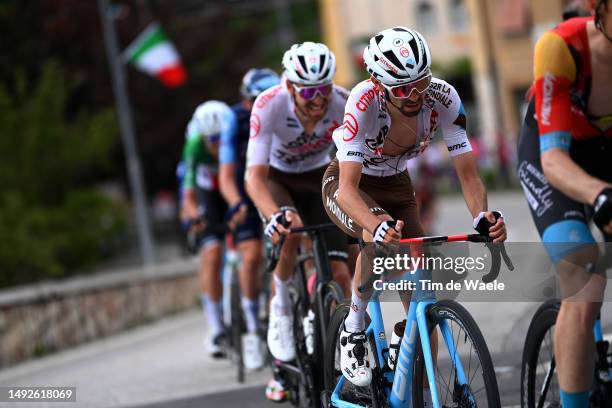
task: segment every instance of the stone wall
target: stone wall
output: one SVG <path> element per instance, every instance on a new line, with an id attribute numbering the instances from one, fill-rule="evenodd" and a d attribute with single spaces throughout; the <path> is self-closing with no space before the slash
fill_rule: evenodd
<path id="1" fill-rule="evenodd" d="M 119 332 L 155 319 L 190 308 L 197 304 L 199 291 L 195 260 L 188 260 L 151 268 L 128 270 L 76 278 L 57 283 L 43 283 L 0 292 L 0 368 L 5 367 L 36 356 L 63 349 Z"/>

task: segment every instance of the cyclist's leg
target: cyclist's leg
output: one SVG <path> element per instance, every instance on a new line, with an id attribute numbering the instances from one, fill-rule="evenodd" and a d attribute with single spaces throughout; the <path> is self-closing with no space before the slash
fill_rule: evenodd
<path id="1" fill-rule="evenodd" d="M 300 235 L 291 234 L 285 237 L 284 243 L 279 255 L 279 259 L 273 274 L 274 288 L 275 293 L 270 303 L 269 321 L 267 339 L 271 354 L 276 358 L 282 361 L 292 361 L 295 356 L 295 346 L 293 338 L 293 318 L 289 293 L 289 282 L 292 277 L 298 248 L 300 241 Z M 278 207 L 294 207 L 294 202 L 284 184 L 284 174 L 271 167 L 268 174 L 267 186 Z M 298 227 L 302 225 L 299 215 L 295 213 L 290 227 Z"/>
<path id="2" fill-rule="evenodd" d="M 274 271 L 275 305 L 281 309 L 278 311 L 284 314 L 289 314 L 290 302 L 288 288 L 288 282 L 292 278 L 297 252 L 300 242 L 300 235 L 291 234 L 286 237 L 280 253 L 278 262 Z M 279 207 L 286 207 L 295 208 L 295 203 L 283 181 L 284 174 L 270 167 L 267 183 L 268 188 L 274 200 Z M 293 214 L 298 217 L 291 223 L 290 227 L 302 227 L 301 220 L 297 214 Z"/>
<path id="3" fill-rule="evenodd" d="M 371 382 L 372 374 L 369 361 L 370 345 L 365 335 L 365 316 L 368 300 L 371 295 L 371 291 L 362 294 L 358 290 L 359 286 L 369 278 L 372 272 L 372 267 L 362 268 L 362 257 L 369 265 L 371 256 L 364 257 L 364 251 L 361 251 L 356 259 L 351 296 L 351 305 L 348 314 L 343 323 L 343 328 L 340 338 L 341 371 L 349 381 L 358 386 L 366 386 Z M 324 206 L 329 218 L 346 234 L 354 238 L 361 239 L 365 242 L 372 242 L 372 236 L 349 217 L 337 200 L 337 193 L 339 185 L 339 164 L 334 160 L 328 167 L 325 173 L 322 191 Z M 370 196 L 360 189 L 361 196 L 373 213 L 383 220 L 391 220 L 390 216 Z"/>
<path id="4" fill-rule="evenodd" d="M 588 391 L 591 385 L 594 360 L 594 350 L 593 325 L 601 304 L 597 301 L 568 301 L 567 297 L 587 289 L 603 290 L 604 284 L 587 270 L 589 264 L 595 262 L 598 255 L 597 248 L 586 222 L 584 206 L 570 199 L 547 182 L 541 166 L 539 142 L 536 122 L 530 118 L 534 116 L 528 112 L 526 122 L 522 129 L 519 144 L 518 175 L 531 211 L 532 216 L 546 248 L 557 269 L 564 299 L 555 327 L 555 356 L 563 406 L 576 407 L 588 407 Z M 590 300 L 597 300 L 596 296 Z"/>
<path id="5" fill-rule="evenodd" d="M 262 259 L 261 230 L 261 223 L 254 207 L 249 206 L 248 214 L 245 222 L 237 227 L 234 233 L 234 241 L 241 256 L 241 262 L 239 274 L 242 297 L 242 305 L 247 325 L 247 329 L 249 333 L 257 333 L 258 329 L 258 314 L 259 306 L 258 301 L 259 289 L 258 274 Z"/>
<path id="6" fill-rule="evenodd" d="M 239 276 L 241 291 L 241 303 L 246 324 L 247 333 L 242 336 L 242 341 L 244 364 L 247 369 L 260 369 L 264 362 L 259 334 L 259 322 L 258 318 L 259 304 L 259 270 L 262 258 L 261 231 L 261 224 L 255 208 L 250 205 L 246 221 L 238 226 L 234 232 L 234 241 L 241 258 Z"/>
<path id="7" fill-rule="evenodd" d="M 197 189 L 198 199 L 202 215 L 207 220 L 207 225 L 200 239 L 200 280 L 202 292 L 201 301 L 207 317 L 208 330 L 207 347 L 209 352 L 214 356 L 219 356 L 221 352 L 219 341 L 224 332 L 222 312 L 222 286 L 220 274 L 223 252 L 223 234 L 215 221 L 222 219 L 225 212 L 225 203 L 218 191 L 209 191 Z"/>
<path id="8" fill-rule="evenodd" d="M 325 168 L 321 168 L 307 173 L 303 179 L 295 198 L 298 210 L 302 216 L 303 221 L 305 226 L 329 223 L 330 218 L 326 215 L 320 195 L 321 183 L 325 172 Z M 330 256 L 330 263 L 334 280 L 339 284 L 343 291 L 345 296 L 350 295 L 351 279 L 347 263 L 348 259 L 346 236 L 341 230 L 336 228 L 324 230 L 323 234 Z"/>

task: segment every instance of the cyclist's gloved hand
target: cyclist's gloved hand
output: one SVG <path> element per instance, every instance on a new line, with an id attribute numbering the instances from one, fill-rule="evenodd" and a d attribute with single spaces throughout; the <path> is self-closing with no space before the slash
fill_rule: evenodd
<path id="1" fill-rule="evenodd" d="M 383 221 L 373 230 L 373 239 L 374 243 L 378 243 L 380 244 L 391 241 L 389 238 L 399 240 L 401 237 L 395 228 L 398 221 Z M 387 237 L 388 233 L 390 233 L 391 237 Z M 392 233 L 395 232 L 395 234 Z"/>
<path id="2" fill-rule="evenodd" d="M 506 238 L 506 231 L 505 224 L 503 221 L 503 214 L 499 211 L 493 211 L 491 212 L 480 212 L 477 217 L 473 221 L 473 226 L 476 231 L 482 235 L 488 236 L 494 239 L 495 242 L 503 242 Z M 491 223 L 487 218 L 487 214 L 492 214 L 495 219 L 495 223 Z M 498 222 L 501 217 L 502 221 Z M 495 227 L 492 231 L 491 227 Z"/>
<path id="3" fill-rule="evenodd" d="M 272 239 L 275 234 L 280 232 L 278 226 L 288 227 L 291 223 L 287 221 L 286 214 L 287 210 L 281 210 L 274 213 L 270 218 L 264 229 L 264 234 L 271 239 Z"/>
<path id="4" fill-rule="evenodd" d="M 247 212 L 248 207 L 246 201 L 241 199 L 239 202 L 229 208 L 226 213 L 225 218 L 229 223 L 231 228 L 233 229 L 244 222 Z"/>
<path id="5" fill-rule="evenodd" d="M 594 209 L 593 220 L 599 229 L 609 234 L 612 234 L 611 227 L 609 225 L 612 220 L 612 188 L 608 187 L 602 190 L 599 194 L 595 200 L 593 204 Z"/>

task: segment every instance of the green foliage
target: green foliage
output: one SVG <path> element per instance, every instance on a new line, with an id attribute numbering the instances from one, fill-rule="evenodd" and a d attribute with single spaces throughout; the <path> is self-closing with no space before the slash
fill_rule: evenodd
<path id="1" fill-rule="evenodd" d="M 96 260 L 110 244 L 125 222 L 125 209 L 109 200 L 93 189 L 84 187 L 84 177 L 91 171 L 109 166 L 109 152 L 113 144 L 116 131 L 113 111 L 109 109 L 93 114 L 80 112 L 67 121 L 65 111 L 70 94 L 75 84 L 65 78 L 57 63 L 49 62 L 43 68 L 42 73 L 36 84 L 29 84 L 21 72 L 17 73 L 12 94 L 0 85 L 0 186 L 0 243 L 0 287 L 51 277 L 61 277 Z"/>
<path id="2" fill-rule="evenodd" d="M 435 61 L 432 64 L 431 69 L 434 74 L 442 78 L 446 78 L 469 77 L 472 71 L 472 66 L 470 58 L 466 57 L 459 57 L 450 62 L 443 65 Z"/>

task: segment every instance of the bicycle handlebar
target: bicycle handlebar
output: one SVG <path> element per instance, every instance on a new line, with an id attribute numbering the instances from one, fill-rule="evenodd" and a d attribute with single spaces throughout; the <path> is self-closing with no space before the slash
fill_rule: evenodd
<path id="1" fill-rule="evenodd" d="M 399 242 L 406 244 L 454 242 L 477 242 L 484 243 L 491 255 L 491 268 L 489 272 L 482 277 L 482 282 L 489 283 L 495 280 L 499 275 L 502 259 L 510 271 L 514 271 L 514 266 L 506 251 L 504 243 L 494 243 L 490 237 L 480 234 L 464 234 L 466 235 L 443 236 L 422 237 L 403 239 Z M 372 274 L 366 283 L 362 284 L 357 290 L 361 293 L 366 292 L 373 283 L 377 279 L 378 275 Z M 383 271 L 383 275 L 388 274 Z"/>
<path id="2" fill-rule="evenodd" d="M 282 235 L 278 244 L 272 246 L 272 249 L 267 258 L 268 258 L 267 271 L 270 272 L 275 268 L 278 262 L 280 256 L 280 252 L 284 243 L 286 236 Z M 336 228 L 335 224 L 331 223 L 323 223 L 325 224 L 320 224 L 309 226 L 295 228 L 291 228 L 289 234 L 301 233 L 312 233 L 327 229 Z"/>

